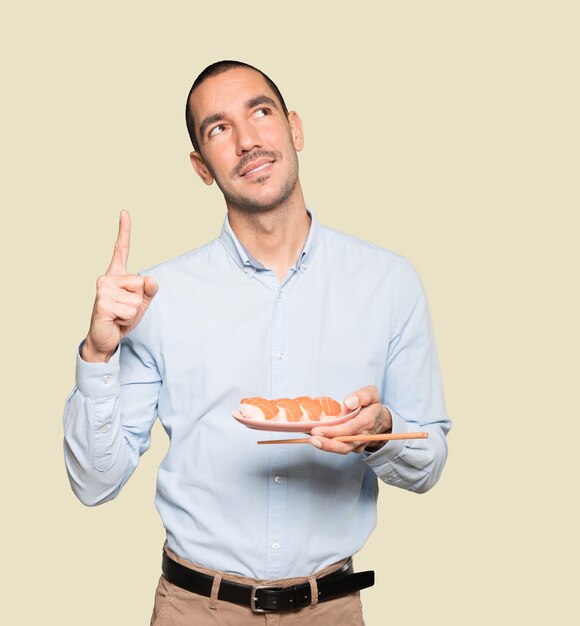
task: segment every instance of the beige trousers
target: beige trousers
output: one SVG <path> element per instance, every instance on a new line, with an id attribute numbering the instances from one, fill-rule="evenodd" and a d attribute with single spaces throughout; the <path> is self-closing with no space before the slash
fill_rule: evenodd
<path id="1" fill-rule="evenodd" d="M 177 562 L 187 567 L 216 577 L 211 598 L 195 594 L 171 584 L 161 575 L 155 595 L 155 603 L 151 620 L 151 626 L 256 626 L 260 625 L 275 626 L 364 626 L 359 592 L 295 611 L 276 613 L 255 613 L 248 607 L 244 607 L 217 599 L 220 578 L 248 585 L 263 584 L 278 584 L 284 586 L 309 582 L 314 585 L 315 579 L 327 575 L 341 567 L 344 561 L 323 569 L 311 577 L 292 578 L 281 581 L 261 580 L 230 574 L 226 574 L 195 565 L 176 556 L 169 548 L 165 547 L 167 554 Z"/>

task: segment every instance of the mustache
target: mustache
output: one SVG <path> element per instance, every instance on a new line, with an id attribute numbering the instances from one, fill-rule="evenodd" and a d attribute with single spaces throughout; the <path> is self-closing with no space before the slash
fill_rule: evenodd
<path id="1" fill-rule="evenodd" d="M 233 176 L 239 176 L 243 168 L 253 161 L 259 158 L 270 158 L 274 160 L 278 160 L 282 159 L 282 154 L 277 151 L 261 149 L 258 149 L 253 152 L 246 154 L 242 156 L 239 162 L 232 172 Z"/>

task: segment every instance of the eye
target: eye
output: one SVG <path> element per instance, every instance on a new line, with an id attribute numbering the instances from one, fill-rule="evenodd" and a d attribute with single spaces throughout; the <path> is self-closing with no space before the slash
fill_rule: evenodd
<path id="1" fill-rule="evenodd" d="M 258 117 L 263 117 L 271 114 L 271 110 L 269 108 L 265 107 L 261 107 L 255 111 L 255 116 Z"/>
<path id="2" fill-rule="evenodd" d="M 225 126 L 222 124 L 220 124 L 211 129 L 208 134 L 208 137 L 212 137 L 217 135 L 221 133 L 225 130 Z"/>

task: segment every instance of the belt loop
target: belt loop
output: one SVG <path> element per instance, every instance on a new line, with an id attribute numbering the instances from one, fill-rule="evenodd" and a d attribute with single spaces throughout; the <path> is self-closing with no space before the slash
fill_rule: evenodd
<path id="1" fill-rule="evenodd" d="M 310 585 L 311 595 L 311 603 L 309 608 L 314 609 L 318 604 L 318 588 L 316 578 L 313 576 L 308 577 L 308 581 Z"/>
<path id="2" fill-rule="evenodd" d="M 218 606 L 217 602 L 219 590 L 220 585 L 223 577 L 223 573 L 219 572 L 219 573 L 216 572 L 212 585 L 209 602 L 209 608 L 212 609 L 217 610 Z"/>

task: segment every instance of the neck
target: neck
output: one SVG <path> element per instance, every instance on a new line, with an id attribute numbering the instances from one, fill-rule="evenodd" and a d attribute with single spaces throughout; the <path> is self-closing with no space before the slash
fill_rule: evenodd
<path id="1" fill-rule="evenodd" d="M 281 281 L 286 277 L 288 270 L 296 261 L 303 247 L 309 231 L 311 221 L 306 209 L 299 182 L 297 182 L 297 192 L 283 204 L 261 212 L 251 212 L 228 206 L 228 216 L 231 227 L 238 239 L 251 255 L 262 263 L 266 267 L 274 271 Z"/>

